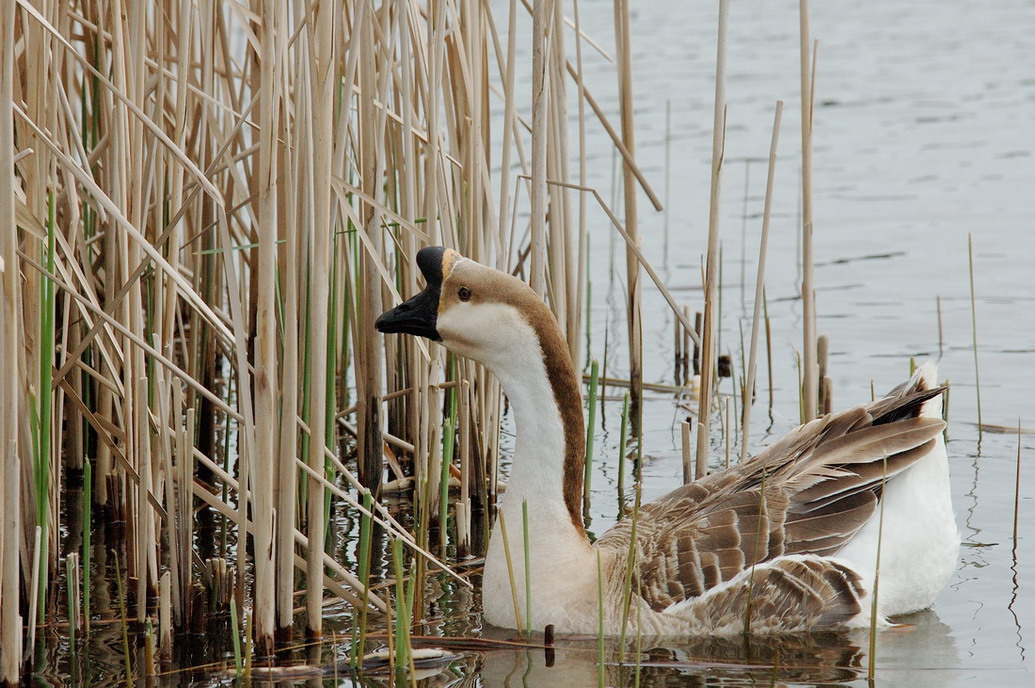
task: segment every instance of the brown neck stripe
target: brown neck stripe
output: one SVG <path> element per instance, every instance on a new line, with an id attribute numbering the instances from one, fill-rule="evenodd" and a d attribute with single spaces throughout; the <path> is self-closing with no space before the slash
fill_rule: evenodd
<path id="1" fill-rule="evenodd" d="M 585 431 L 580 388 L 566 343 L 561 336 L 560 329 L 552 313 L 543 303 L 542 308 L 531 314 L 528 320 L 539 340 L 547 376 L 552 389 L 562 425 L 565 446 L 563 462 L 563 494 L 566 507 L 573 525 L 579 533 L 584 533 L 582 510 L 585 457 Z"/>

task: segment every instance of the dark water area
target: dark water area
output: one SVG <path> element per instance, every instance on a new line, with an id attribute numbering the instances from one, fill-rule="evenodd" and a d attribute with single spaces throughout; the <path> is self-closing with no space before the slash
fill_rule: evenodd
<path id="1" fill-rule="evenodd" d="M 910 358 L 939 360 L 939 377 L 951 382 L 947 434 L 955 511 L 964 541 L 957 570 L 932 608 L 876 634 L 874 686 L 1031 685 L 1035 632 L 1035 349 L 1035 72 L 1032 68 L 1035 2 L 873 1 L 864 3 L 812 3 L 812 37 L 818 40 L 814 148 L 815 275 L 819 332 L 829 337 L 834 410 L 865 402 L 908 377 Z M 722 203 L 723 273 L 721 353 L 730 353 L 739 377 L 743 338 L 749 333 L 768 148 L 775 101 L 785 99 L 766 284 L 772 328 L 772 381 L 762 356 L 749 447 L 753 454 L 798 423 L 797 353 L 802 347 L 799 291 L 800 155 L 797 2 L 732 2 L 728 65 L 728 121 Z M 668 208 L 656 214 L 641 194 L 639 209 L 643 249 L 680 301 L 698 310 L 707 228 L 717 2 L 634 2 L 632 25 L 638 163 Z M 620 686 L 866 685 L 871 646 L 866 632 L 791 637 L 648 641 L 620 667 L 614 644 L 607 647 L 604 684 Z M 555 649 L 420 643 L 451 648 L 460 658 L 416 682 L 421 686 L 588 686 L 599 683 L 597 640 L 559 638 Z M 588 357 L 599 359 L 610 377 L 625 378 L 624 248 L 603 213 L 589 204 L 591 305 Z M 126 685 L 121 623 L 96 624 L 88 650 L 72 660 L 65 628 L 47 630 L 45 670 L 33 680 L 38 685 Z M 674 395 L 648 391 L 644 407 L 644 500 L 655 499 L 681 483 L 680 422 L 686 415 Z M 178 637 L 175 661 L 143 685 L 196 686 L 233 685 L 229 619 L 221 619 L 207 633 Z M 622 389 L 606 388 L 597 431 L 591 531 L 601 534 L 618 518 L 617 461 Z M 479 595 L 441 576 L 428 579 L 432 613 L 419 635 L 513 640 L 514 633 L 481 626 Z M 655 383 L 676 383 L 672 316 L 661 295 L 644 279 L 645 378 Z M 293 661 L 324 667 L 347 655 L 352 611 L 342 604 L 326 608 L 327 638 L 289 653 Z M 587 125 L 588 183 L 618 208 L 621 196 L 612 147 L 597 122 Z M 618 119 L 614 66 L 586 46 L 586 83 L 615 123 Z M 595 0 L 580 3 L 583 31 L 613 52 L 612 4 Z M 331 674 L 253 684 L 347 686 L 396 686 L 396 676 Z M 95 538 L 94 571 L 112 570 L 119 526 L 109 523 Z M 353 556 L 357 527 L 339 504 L 331 535 L 342 558 Z M 972 238 L 982 421 L 979 429 L 968 261 L 968 235 Z M 114 589 L 94 595 L 95 613 L 118 618 Z M 143 666 L 143 630 L 134 624 L 128 633 L 135 666 Z M 1017 451 L 1022 458 L 1016 541 L 1013 537 Z M 712 441 L 712 467 L 724 463 L 725 448 L 717 433 Z M 531 90 L 528 73 L 519 74 L 519 94 Z M 494 2 L 500 18 L 507 3 Z"/>

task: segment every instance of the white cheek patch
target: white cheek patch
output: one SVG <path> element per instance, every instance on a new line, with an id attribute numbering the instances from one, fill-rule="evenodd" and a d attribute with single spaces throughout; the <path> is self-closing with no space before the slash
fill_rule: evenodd
<path id="1" fill-rule="evenodd" d="M 436 326 L 444 346 L 456 353 L 492 367 L 499 365 L 516 365 L 531 354 L 541 359 L 541 350 L 532 328 L 514 307 L 500 303 L 482 303 L 456 302 L 444 312 L 439 313 Z"/>

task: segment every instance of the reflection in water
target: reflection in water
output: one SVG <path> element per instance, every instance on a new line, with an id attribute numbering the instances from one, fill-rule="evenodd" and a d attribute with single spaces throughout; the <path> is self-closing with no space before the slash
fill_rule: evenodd
<path id="1" fill-rule="evenodd" d="M 604 686 L 622 686 L 637 684 L 646 687 L 716 685 L 834 684 L 867 685 L 868 635 L 863 630 L 851 633 L 829 633 L 782 636 L 643 641 L 638 670 L 634 652 L 628 652 L 624 663 L 619 663 L 617 645 L 608 645 Z M 900 619 L 900 625 L 878 633 L 876 647 L 876 685 L 943 686 L 953 682 L 960 660 L 949 628 L 931 610 Z M 598 685 L 597 645 L 594 639 L 576 641 L 559 639 L 552 664 L 543 649 L 485 652 L 480 673 L 485 687 L 588 686 Z"/>
<path id="2" fill-rule="evenodd" d="M 640 685 L 649 686 L 737 685 L 772 682 L 839 683 L 858 678 L 863 670 L 863 654 L 859 646 L 844 634 L 803 635 L 777 637 L 646 641 L 638 663 L 634 651 L 627 652 L 624 663 L 619 661 L 617 646 L 611 645 L 608 650 L 603 683 L 610 686 Z M 493 652 L 486 655 L 481 674 L 486 687 L 590 686 L 599 684 L 596 641 L 579 642 L 562 641 L 551 667 L 545 651 Z"/>

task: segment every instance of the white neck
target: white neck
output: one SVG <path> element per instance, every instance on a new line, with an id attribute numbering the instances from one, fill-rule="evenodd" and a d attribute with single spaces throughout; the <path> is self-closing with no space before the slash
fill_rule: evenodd
<path id="1" fill-rule="evenodd" d="M 532 328 L 526 325 L 516 337 L 510 337 L 505 353 L 486 362 L 503 385 L 516 420 L 517 440 L 505 496 L 490 541 L 483 584 L 483 591 L 486 619 L 493 624 L 514 627 L 514 591 L 524 616 L 524 546 L 523 505 L 526 505 L 531 576 L 534 583 L 532 624 L 537 628 L 548 622 L 575 585 L 583 590 L 582 573 L 595 573 L 591 547 L 569 504 L 565 500 L 565 458 L 570 449 L 567 433 L 580 433 L 569 439 L 580 447 L 583 430 L 579 392 L 572 374 L 550 377 L 538 338 Z M 576 400 L 578 415 L 568 413 L 566 423 L 557 402 L 556 385 L 568 384 L 567 394 Z M 502 533 L 505 524 L 516 591 L 511 590 Z M 567 470 L 582 470 L 581 461 L 576 467 L 569 461 Z M 571 366 L 565 350 L 562 365 Z M 557 360 L 550 363 L 556 374 Z"/>

